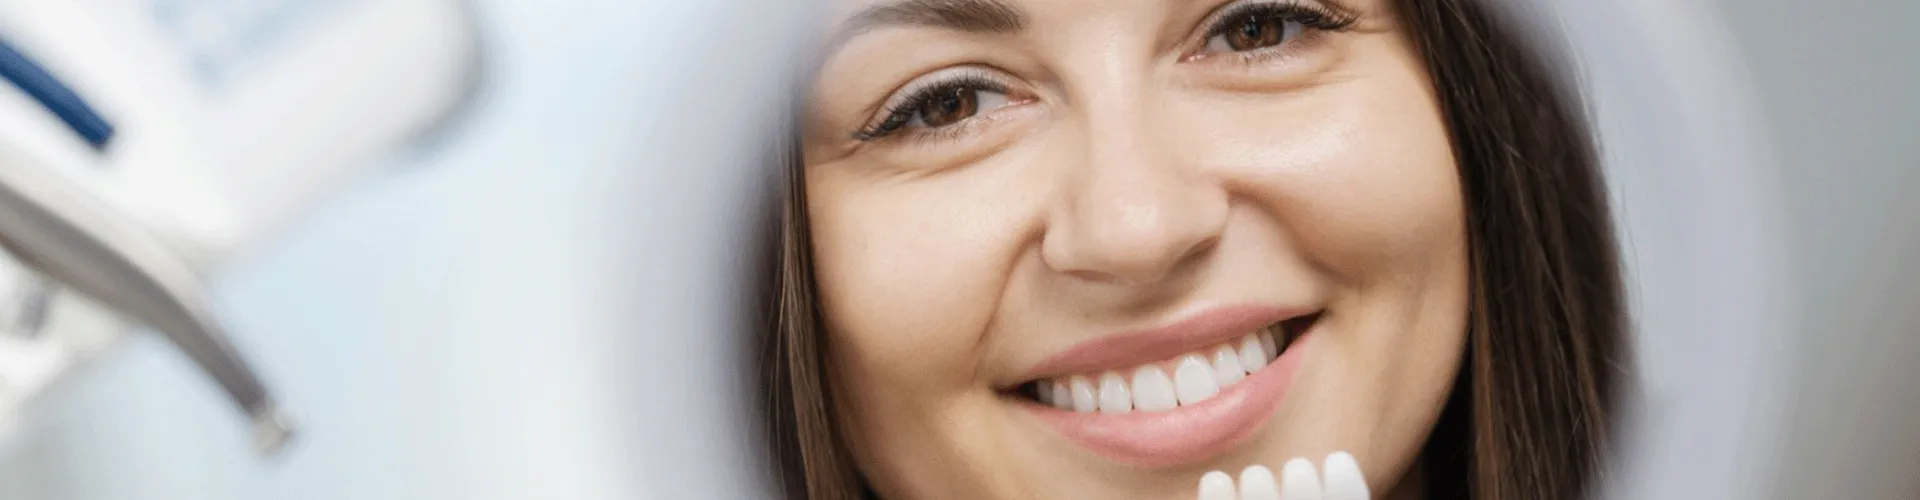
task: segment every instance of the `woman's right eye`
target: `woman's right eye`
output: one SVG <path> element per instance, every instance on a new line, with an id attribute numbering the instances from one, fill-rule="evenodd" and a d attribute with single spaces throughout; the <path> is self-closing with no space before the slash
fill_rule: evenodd
<path id="1" fill-rule="evenodd" d="M 955 127 L 981 114 L 1013 103 L 1002 85 L 982 79 L 958 79 L 934 84 L 909 92 L 905 98 L 896 100 L 879 114 L 877 122 L 856 133 L 856 138 L 865 141 L 877 140 L 901 131 L 923 131 Z"/>

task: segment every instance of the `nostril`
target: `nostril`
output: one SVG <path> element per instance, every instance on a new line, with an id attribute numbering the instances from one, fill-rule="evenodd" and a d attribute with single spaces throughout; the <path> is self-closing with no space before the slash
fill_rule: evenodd
<path id="1" fill-rule="evenodd" d="M 1081 198 L 1050 215 L 1038 238 L 1038 254 L 1045 266 L 1060 275 L 1086 282 L 1130 286 L 1146 286 L 1176 280 L 1209 259 L 1223 243 L 1226 218 L 1225 203 L 1218 203 L 1222 209 L 1199 206 L 1202 202 L 1174 193 L 1158 193 L 1150 198 L 1117 195 L 1101 197 L 1097 203 Z"/>
<path id="2" fill-rule="evenodd" d="M 1188 274 L 1202 265 L 1218 246 L 1220 241 L 1219 237 L 1209 237 L 1187 247 L 1182 252 L 1163 252 L 1161 258 L 1113 259 L 1094 265 L 1088 265 L 1075 268 L 1060 269 L 1061 273 L 1081 281 L 1104 284 L 1138 286 L 1154 284 L 1175 279 Z"/>
<path id="3" fill-rule="evenodd" d="M 1221 241 L 1221 237 L 1216 233 L 1197 242 L 1188 248 L 1186 252 L 1180 256 L 1173 266 L 1179 271 L 1194 266 L 1203 261 L 1217 249 Z"/>

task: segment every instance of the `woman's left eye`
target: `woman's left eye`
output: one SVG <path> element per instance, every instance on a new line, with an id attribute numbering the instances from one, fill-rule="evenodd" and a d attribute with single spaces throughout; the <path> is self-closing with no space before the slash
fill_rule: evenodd
<path id="1" fill-rule="evenodd" d="M 1296 37 L 1307 27 L 1300 22 L 1291 20 L 1271 12 L 1251 12 L 1239 14 L 1223 20 L 1214 33 L 1207 41 L 1206 49 L 1211 52 L 1243 52 L 1276 46 Z"/>
<path id="2" fill-rule="evenodd" d="M 1235 5 L 1216 18 L 1205 31 L 1207 35 L 1202 54 L 1214 54 L 1264 52 L 1283 46 L 1319 32 L 1343 31 L 1352 27 L 1357 21 L 1353 15 L 1301 0 L 1276 2 L 1251 2 Z"/>

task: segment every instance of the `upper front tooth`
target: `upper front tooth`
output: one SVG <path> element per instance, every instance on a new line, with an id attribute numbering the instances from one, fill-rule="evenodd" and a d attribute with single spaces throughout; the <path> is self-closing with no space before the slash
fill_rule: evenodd
<path id="1" fill-rule="evenodd" d="M 1230 346 L 1221 346 L 1213 353 L 1213 367 L 1218 384 L 1223 387 L 1243 379 L 1245 375 L 1245 368 L 1240 364 L 1237 351 Z"/>
<path id="2" fill-rule="evenodd" d="M 1099 398 L 1099 410 L 1105 413 L 1128 413 L 1132 408 L 1132 396 L 1125 380 L 1117 373 L 1109 371 L 1102 374 L 1100 379 Z"/>
<path id="3" fill-rule="evenodd" d="M 1165 411 L 1176 407 L 1177 402 L 1174 387 L 1172 382 L 1161 369 L 1153 365 L 1140 366 L 1133 375 L 1134 408 L 1144 411 Z"/>
<path id="4" fill-rule="evenodd" d="M 1087 377 L 1080 375 L 1075 375 L 1070 379 L 1071 391 L 1071 398 L 1074 410 L 1078 412 L 1088 412 L 1095 411 L 1098 407 L 1097 399 L 1093 387 Z"/>
<path id="5" fill-rule="evenodd" d="M 1179 359 L 1175 372 L 1175 383 L 1178 400 L 1181 405 L 1190 405 L 1198 403 L 1218 393 L 1220 388 L 1212 368 L 1202 356 L 1195 354 L 1188 354 Z"/>
<path id="6" fill-rule="evenodd" d="M 1241 340 L 1239 348 L 1240 363 L 1249 372 L 1256 371 L 1265 365 L 1268 359 L 1255 334 L 1249 334 Z"/>

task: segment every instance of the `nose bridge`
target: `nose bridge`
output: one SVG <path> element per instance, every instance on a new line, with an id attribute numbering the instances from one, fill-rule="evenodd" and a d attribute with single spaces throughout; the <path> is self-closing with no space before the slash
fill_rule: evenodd
<path id="1" fill-rule="evenodd" d="M 1080 162 L 1071 168 L 1069 187 L 1051 216 L 1042 254 L 1054 269 L 1080 278 L 1106 282 L 1141 284 L 1162 280 L 1181 265 L 1210 248 L 1224 229 L 1227 201 L 1220 184 L 1172 153 L 1175 136 L 1156 115 L 1151 86 L 1127 82 L 1123 79 L 1108 79 L 1086 87 L 1075 107 L 1083 133 L 1078 145 Z"/>

